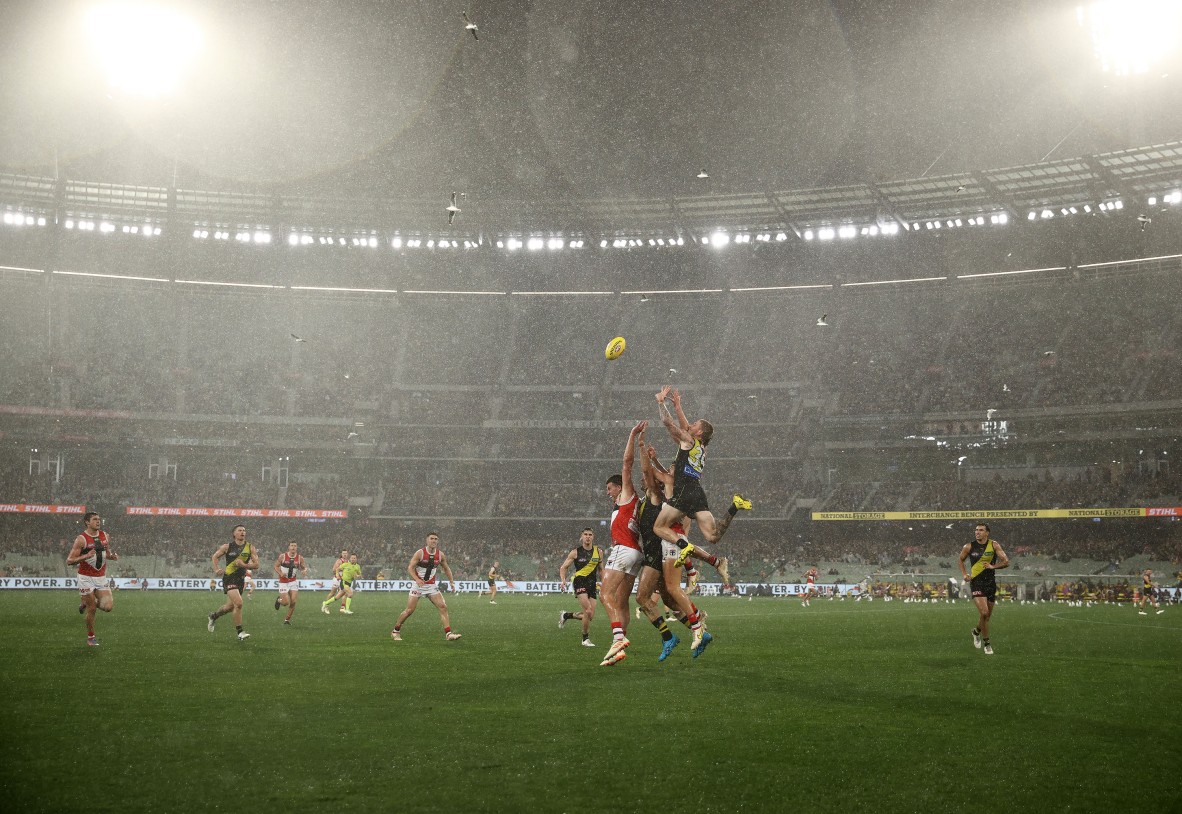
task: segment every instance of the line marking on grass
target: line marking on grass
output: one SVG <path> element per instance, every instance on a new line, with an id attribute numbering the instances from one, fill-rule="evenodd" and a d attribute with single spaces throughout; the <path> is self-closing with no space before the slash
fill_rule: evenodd
<path id="1" fill-rule="evenodd" d="M 1060 615 L 1062 612 L 1048 614 L 1049 618 L 1056 619 L 1062 621 L 1074 621 L 1099 625 L 1118 626 L 1146 629 L 1171 631 L 1182 630 L 1182 627 L 1163 625 L 1152 625 L 1134 624 L 1122 622 L 1110 622 L 1097 620 L 1087 619 L 1066 618 Z"/>

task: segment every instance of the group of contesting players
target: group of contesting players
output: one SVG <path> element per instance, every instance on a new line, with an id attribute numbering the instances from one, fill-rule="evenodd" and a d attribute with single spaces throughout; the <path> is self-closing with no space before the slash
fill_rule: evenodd
<path id="1" fill-rule="evenodd" d="M 711 422 L 701 419 L 690 423 L 682 408 L 680 393 L 668 385 L 655 395 L 661 422 L 679 448 L 670 467 L 662 467 L 654 447 L 643 439 L 649 422 L 641 421 L 631 430 L 624 451 L 621 472 L 606 479 L 606 493 L 614 503 L 610 528 L 612 547 L 603 566 L 602 588 L 597 591 L 596 572 L 601 560 L 590 529 L 584 530 L 580 546 L 570 551 L 560 568 L 559 577 L 565 587 L 568 568 L 576 567 L 572 587 L 582 606 L 578 613 L 560 612 L 560 628 L 571 618 L 583 621 L 583 644 L 590 647 L 589 624 L 594 614 L 594 600 L 598 597 L 606 609 L 612 632 L 612 642 L 600 666 L 612 666 L 624 660 L 628 646 L 629 598 L 636 587 L 639 609 L 661 635 L 662 647 L 658 660 L 663 662 L 681 642 L 657 607 L 660 599 L 692 633 L 691 651 L 694 658 L 700 656 L 714 639 L 705 624 L 705 615 L 695 606 L 681 586 L 682 568 L 690 556 L 712 563 L 728 583 L 727 562 L 690 543 L 687 535 L 690 522 L 695 520 L 707 543 L 718 542 L 739 510 L 751 510 L 752 503 L 736 493 L 725 515 L 717 521 L 711 512 L 701 482 L 708 445 L 715 432 Z M 638 493 L 633 482 L 634 462 L 639 449 L 644 489 Z M 673 403 L 672 413 L 666 405 L 667 399 Z"/>
<path id="2" fill-rule="evenodd" d="M 691 652 L 696 659 L 713 641 L 702 614 L 682 588 L 682 569 L 692 556 L 717 567 L 725 583 L 729 583 L 727 561 L 688 541 L 688 526 L 695 520 L 707 543 L 720 541 L 738 511 L 752 509 L 752 502 L 735 493 L 724 517 L 715 520 L 701 484 L 707 448 L 715 427 L 703 418 L 690 423 L 682 408 L 680 392 L 666 385 L 656 396 L 660 421 L 679 448 L 669 468 L 661 465 L 654 446 L 644 442 L 648 421 L 641 421 L 629 432 L 620 473 L 608 477 L 605 490 L 613 503 L 610 551 L 604 563 L 591 530 L 585 528 L 580 545 L 569 552 L 558 573 L 565 588 L 569 567 L 575 566 L 571 587 L 582 605 L 579 613 L 560 612 L 560 628 L 570 619 L 582 620 L 584 645 L 591 647 L 589 628 L 597 597 L 603 602 L 612 629 L 612 642 L 600 666 L 612 666 L 626 659 L 629 598 L 636 587 L 639 609 L 661 636 L 662 646 L 658 661 L 667 659 L 680 642 L 657 607 L 661 600 L 692 633 Z M 66 563 L 78 567 L 79 613 L 85 616 L 88 646 L 98 646 L 94 631 L 96 610 L 113 611 L 113 596 L 106 578 L 106 562 L 118 560 L 97 512 L 87 512 Z M 989 537 L 989 526 L 978 523 L 973 541 L 959 555 L 963 578 L 970 583 L 980 618 L 972 633 L 975 646 L 992 655 L 989 628 L 996 592 L 994 572 L 1010 564 L 1000 545 Z M 454 592 L 454 577 L 434 531 L 412 557 L 407 570 L 416 583 L 390 635 L 400 642 L 402 627 L 424 595 L 438 609 L 447 641 L 461 638 L 451 628 L 447 606 L 436 576 L 442 570 Z M 258 567 L 258 551 L 246 538 L 246 526 L 236 525 L 230 542 L 222 544 L 211 557 L 215 575 L 221 577 L 227 602 L 207 617 L 210 633 L 219 617 L 232 613 L 239 641 L 250 637 L 242 628 L 242 596 L 246 571 Z M 280 588 L 274 607 L 288 607 L 285 624 L 289 624 L 298 596 L 299 576 L 307 576 L 307 566 L 294 541 L 275 563 Z M 333 569 L 334 585 L 322 609 L 338 597 L 344 601 L 342 612 L 349 613 L 353 582 L 362 573 L 356 557 L 343 551 Z M 640 451 L 643 491 L 639 493 L 632 482 L 636 451 Z M 603 573 L 601 589 L 597 583 L 601 566 Z"/>

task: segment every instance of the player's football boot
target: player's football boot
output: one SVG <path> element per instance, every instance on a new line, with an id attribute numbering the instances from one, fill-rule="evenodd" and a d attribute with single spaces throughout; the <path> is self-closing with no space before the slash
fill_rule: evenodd
<path id="1" fill-rule="evenodd" d="M 753 506 L 752 502 L 746 499 L 740 494 L 735 494 L 733 497 L 733 504 L 736 509 L 741 510 L 751 510 Z"/>
<path id="2" fill-rule="evenodd" d="M 713 637 L 711 633 L 707 631 L 705 631 L 702 636 L 699 644 L 696 645 L 692 650 L 692 655 L 694 659 L 701 655 L 712 641 Z"/>
<path id="3" fill-rule="evenodd" d="M 674 634 L 671 639 L 663 642 L 662 650 L 657 661 L 662 662 L 671 654 L 673 650 L 680 642 L 679 638 Z"/>

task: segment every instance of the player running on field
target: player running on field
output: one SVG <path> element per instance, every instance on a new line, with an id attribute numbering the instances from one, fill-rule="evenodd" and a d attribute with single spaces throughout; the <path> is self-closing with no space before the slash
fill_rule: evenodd
<path id="1" fill-rule="evenodd" d="M 973 599 L 979 611 L 979 622 L 972 632 L 974 647 L 983 648 L 984 654 L 992 655 L 989 626 L 997 591 L 995 571 L 1007 567 L 1009 563 L 1008 558 L 998 543 L 989 537 L 989 525 L 979 522 L 975 528 L 975 539 L 964 546 L 959 556 L 960 565 L 964 579 L 969 582 Z M 970 565 L 966 571 L 966 560 Z"/>
<path id="2" fill-rule="evenodd" d="M 454 578 L 445 554 L 438 547 L 439 535 L 434 532 L 427 535 L 424 547 L 416 551 L 410 561 L 407 569 L 415 584 L 409 593 L 408 604 L 397 620 L 390 636 L 396 641 L 401 641 L 400 628 L 414 612 L 421 597 L 426 596 L 438 609 L 446 640 L 451 641 L 461 638 L 461 634 L 452 631 L 446 602 L 437 583 L 437 573 L 440 569 L 446 574 L 450 591 L 455 592 Z"/>
<path id="3" fill-rule="evenodd" d="M 292 616 L 298 599 L 299 579 L 296 574 L 297 570 L 301 572 L 302 576 L 307 576 L 308 568 L 303 558 L 298 552 L 298 545 L 294 540 L 288 542 L 288 550 L 280 555 L 273 567 L 279 581 L 278 594 L 274 605 L 276 611 L 282 606 L 288 606 L 288 611 L 284 620 L 284 625 L 290 625 Z"/>
<path id="4" fill-rule="evenodd" d="M 594 543 L 594 531 L 588 527 L 582 531 L 579 545 L 570 551 L 559 568 L 559 580 L 565 591 L 568 569 L 573 565 L 575 569 L 571 586 L 582 609 L 575 613 L 560 611 L 559 629 L 563 628 L 569 619 L 579 619 L 582 624 L 582 647 L 595 647 L 589 637 L 589 626 L 594 617 L 595 601 L 598 596 L 597 583 L 601 566 L 602 556 L 600 549 Z"/>
<path id="5" fill-rule="evenodd" d="M 801 603 L 803 607 L 807 607 L 811 604 L 811 599 L 817 596 L 816 585 L 816 579 L 819 573 L 817 567 L 812 567 L 807 569 L 804 575 L 805 585 L 805 592 Z"/>
<path id="6" fill-rule="evenodd" d="M 221 576 L 226 603 L 208 616 L 207 630 L 214 633 L 216 620 L 223 615 L 232 613 L 237 632 L 237 638 L 242 642 L 251 635 L 243 630 L 242 619 L 243 600 L 242 593 L 244 587 L 246 570 L 259 567 L 258 550 L 246 539 L 246 527 L 240 524 L 234 527 L 231 541 L 223 544 L 215 551 L 211 558 L 215 576 Z M 224 566 L 217 561 L 224 556 L 225 562 Z"/>
<path id="7" fill-rule="evenodd" d="M 726 515 L 720 520 L 716 520 L 709 510 L 706 495 L 701 485 L 707 447 L 713 435 L 713 426 L 703 418 L 690 423 L 682 410 L 680 393 L 667 384 L 656 396 L 662 423 L 680 447 L 672 467 L 674 478 L 673 493 L 666 502 L 656 520 L 654 531 L 662 539 L 672 544 L 679 544 L 678 536 L 672 525 L 687 516 L 695 520 L 707 542 L 713 543 L 722 538 L 738 510 L 751 510 L 753 504 L 736 493 Z M 686 539 L 676 562 L 681 567 L 694 548 Z M 675 409 L 676 419 L 665 406 L 665 400 L 671 397 Z"/>
<path id="8" fill-rule="evenodd" d="M 94 626 L 97 609 L 107 613 L 113 611 L 113 594 L 106 580 L 106 564 L 108 560 L 117 561 L 119 556 L 110 550 L 110 538 L 102 528 L 102 517 L 96 512 L 87 512 L 83 517 L 84 530 L 77 536 L 67 557 L 66 565 L 77 566 L 77 576 L 81 602 L 78 612 L 85 615 L 88 646 L 98 646 Z"/>
<path id="9" fill-rule="evenodd" d="M 1143 581 L 1140 598 L 1138 604 L 1138 611 L 1139 615 L 1147 615 L 1144 609 L 1145 601 L 1150 600 L 1155 608 L 1158 615 L 1164 613 L 1164 609 L 1161 609 L 1158 594 L 1158 590 L 1153 581 L 1153 570 L 1148 568 L 1143 571 L 1142 577 Z"/>

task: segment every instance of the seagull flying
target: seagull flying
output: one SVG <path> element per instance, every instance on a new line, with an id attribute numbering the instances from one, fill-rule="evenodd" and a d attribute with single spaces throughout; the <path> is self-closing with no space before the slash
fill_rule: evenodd
<path id="1" fill-rule="evenodd" d="M 827 314 L 823 314 L 816 322 L 816 326 L 821 327 L 826 327 L 830 324 L 827 321 Z"/>
<path id="2" fill-rule="evenodd" d="M 445 209 L 448 214 L 448 224 L 450 225 L 454 222 L 455 216 L 461 212 L 461 210 L 457 205 L 457 193 L 453 191 L 451 194 L 451 204 Z"/>
<path id="3" fill-rule="evenodd" d="M 479 40 L 478 32 L 479 30 L 477 24 L 471 21 L 466 12 L 462 12 L 465 23 L 465 29 L 471 33 L 475 40 Z"/>
<path id="4" fill-rule="evenodd" d="M 1152 223 L 1152 219 L 1145 215 L 1139 215 L 1136 220 L 1140 225 L 1141 230 L 1144 231 L 1145 228 Z"/>
<path id="5" fill-rule="evenodd" d="M 359 433 L 355 432 L 349 432 L 346 440 L 350 440 L 359 437 Z"/>
<path id="6" fill-rule="evenodd" d="M 1008 385 L 1009 384 L 1003 384 L 1003 392 L 1011 392 L 1011 390 Z"/>
<path id="7" fill-rule="evenodd" d="M 1043 351 L 1043 356 L 1046 357 L 1054 356 L 1057 353 L 1053 350 Z"/>
<path id="8" fill-rule="evenodd" d="M 957 187 L 955 191 L 958 193 L 962 192 L 966 190 L 966 186 L 962 184 Z"/>
<path id="9" fill-rule="evenodd" d="M 667 371 L 669 376 L 673 376 L 677 375 L 678 372 L 676 368 L 671 368 Z"/>
<path id="10" fill-rule="evenodd" d="M 307 341 L 305 339 L 293 333 L 290 333 L 290 338 L 298 343 L 302 343 Z"/>
<path id="11" fill-rule="evenodd" d="M 701 179 L 706 179 L 710 177 L 707 172 L 703 167 L 696 176 L 696 178 Z"/>
<path id="12" fill-rule="evenodd" d="M 946 529 L 951 529 L 954 527 L 954 523 L 950 523 L 945 526 Z"/>

